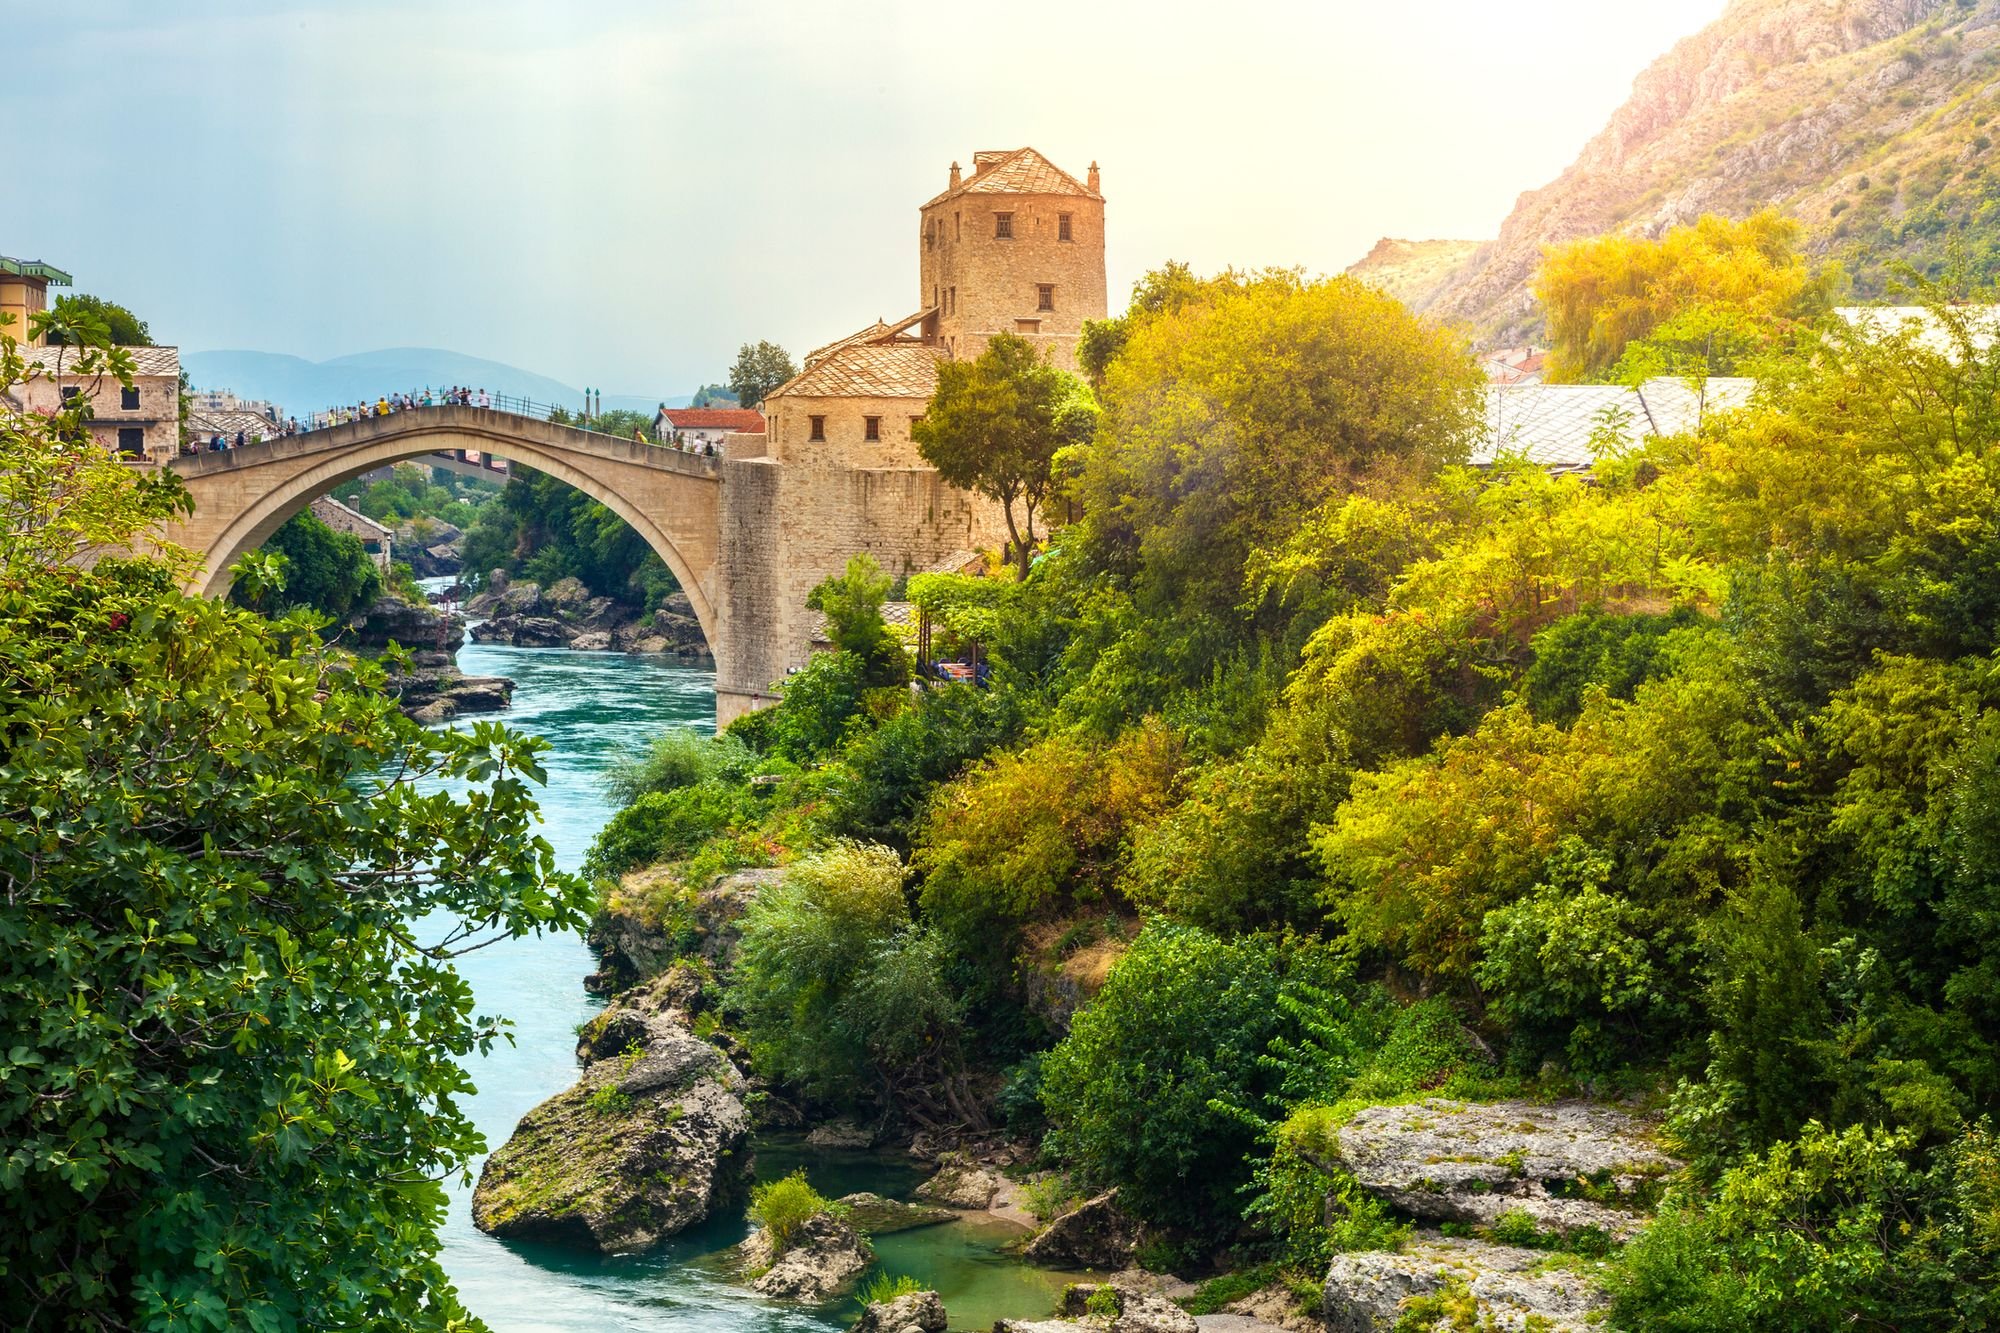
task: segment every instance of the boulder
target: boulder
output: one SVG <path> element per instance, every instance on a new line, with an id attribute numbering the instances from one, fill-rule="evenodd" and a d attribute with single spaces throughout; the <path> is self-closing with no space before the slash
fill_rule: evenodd
<path id="1" fill-rule="evenodd" d="M 911 1204 L 889 1199 L 877 1194 L 863 1192 L 845 1195 L 837 1201 L 847 1208 L 850 1222 L 859 1231 L 869 1236 L 890 1234 L 955 1221 L 958 1215 L 949 1209 Z"/>
<path id="2" fill-rule="evenodd" d="M 542 607 L 556 614 L 581 609 L 592 598 L 589 589 L 578 579 L 572 576 L 559 580 L 541 592 Z"/>
<path id="3" fill-rule="evenodd" d="M 915 1189 L 916 1197 L 952 1208 L 970 1210 L 985 1210 L 1002 1187 L 1003 1178 L 996 1172 L 974 1164 L 948 1162 L 933 1176 Z"/>
<path id="4" fill-rule="evenodd" d="M 498 616 L 522 616 L 531 615 L 541 611 L 543 606 L 542 590 L 539 585 L 531 580 L 508 584 L 499 594 L 492 613 Z"/>
<path id="5" fill-rule="evenodd" d="M 1116 1189 L 1097 1196 L 1055 1219 L 1029 1243 L 1023 1253 L 1029 1262 L 1047 1267 L 1116 1270 L 1129 1265 L 1139 1240 L 1139 1226 L 1117 1205 Z"/>
<path id="6" fill-rule="evenodd" d="M 608 631 L 596 630 L 577 633 L 569 641 L 567 646 L 573 650 L 582 651 L 606 651 L 612 647 L 612 636 Z"/>
<path id="7" fill-rule="evenodd" d="M 565 1244 L 606 1253 L 638 1252 L 704 1219 L 747 1188 L 749 1116 L 741 1099 L 743 1076 L 716 1047 L 693 1036 L 661 1010 L 640 1016 L 633 1037 L 616 1055 L 609 1052 L 623 1032 L 590 1044 L 592 1058 L 576 1085 L 528 1112 L 508 1142 L 486 1160 L 473 1199 L 473 1219 L 480 1229 L 496 1236 Z"/>
<path id="8" fill-rule="evenodd" d="M 847 1220 L 823 1213 L 800 1223 L 786 1250 L 776 1254 L 768 1229 L 761 1229 L 739 1247 L 740 1256 L 747 1269 L 756 1274 L 751 1284 L 754 1290 L 771 1298 L 807 1304 L 822 1304 L 839 1295 L 874 1263 L 874 1251 Z"/>
<path id="9" fill-rule="evenodd" d="M 363 611 L 349 617 L 342 645 L 363 653 L 377 653 L 392 643 L 414 651 L 429 650 L 450 654 L 465 642 L 464 624 L 458 617 L 426 603 L 410 602 L 392 594 L 384 594 Z"/>
<path id="10" fill-rule="evenodd" d="M 1434 1098 L 1408 1105 L 1369 1107 L 1337 1132 L 1339 1161 L 1364 1188 L 1401 1210 L 1419 1218 L 1489 1226 L 1509 1212 L 1526 1213 L 1541 1230 L 1564 1234 L 1592 1227 L 1621 1240 L 1638 1231 L 1652 1186 L 1681 1165 L 1655 1147 L 1647 1123 L 1617 1108 L 1576 1100 L 1543 1105 L 1517 1101 L 1477 1104 Z"/>
<path id="11" fill-rule="evenodd" d="M 450 699 L 460 713 L 501 711 L 510 707 L 515 683 L 511 678 L 492 676 L 456 676 L 445 684 L 445 697 Z"/>
<path id="12" fill-rule="evenodd" d="M 619 625 L 624 613 L 610 597 L 595 597 L 575 608 L 566 610 L 563 618 L 580 629 L 611 632 Z"/>
<path id="13" fill-rule="evenodd" d="M 1328 1333 L 1385 1333 L 1397 1327 L 1408 1302 L 1443 1291 L 1449 1286 L 1462 1286 L 1479 1305 L 1479 1327 L 1513 1331 L 1533 1328 L 1549 1333 L 1584 1333 L 1599 1327 L 1606 1298 L 1595 1283 L 1577 1270 L 1547 1266 L 1544 1252 L 1422 1232 L 1400 1252 L 1373 1251 L 1336 1255 L 1331 1264 L 1323 1287 L 1322 1317 Z"/>
<path id="14" fill-rule="evenodd" d="M 947 1311 L 936 1291 L 920 1291 L 899 1297 L 892 1301 L 869 1303 L 848 1333 L 944 1333 L 948 1325 Z"/>
<path id="15" fill-rule="evenodd" d="M 569 633 L 560 621 L 552 617 L 519 614 L 498 610 L 492 618 L 474 625 L 470 633 L 475 642 L 501 644 L 522 647 L 563 647 L 568 645 Z M 519 585 L 532 590 L 533 584 Z"/>
<path id="16" fill-rule="evenodd" d="M 385 686 L 405 713 L 426 726 L 447 721 L 461 714 L 499 711 L 510 707 L 514 681 L 503 677 L 467 677 L 459 675 L 455 669 L 430 667 L 397 673 L 389 677 Z"/>
<path id="17" fill-rule="evenodd" d="M 1102 1317 L 1092 1307 L 1093 1299 L 1102 1305 L 1105 1298 L 1099 1294 L 1109 1292 L 1109 1302 L 1114 1312 L 1105 1326 L 1107 1333 L 1199 1333 L 1194 1316 L 1159 1294 L 1116 1283 L 1080 1283 L 1067 1286 L 1057 1312 L 1068 1318 Z"/>
<path id="18" fill-rule="evenodd" d="M 626 650 L 631 653 L 653 655 L 668 653 L 672 646 L 668 640 L 657 634 L 642 634 L 630 640 Z"/>
<path id="19" fill-rule="evenodd" d="M 812 1129 L 806 1137 L 806 1142 L 813 1147 L 843 1149 L 865 1149 L 873 1144 L 875 1136 L 873 1132 L 857 1125 L 850 1120 L 836 1120 L 821 1124 Z"/>
<path id="20" fill-rule="evenodd" d="M 700 974 L 685 964 L 676 964 L 648 982 L 617 995 L 608 1006 L 579 1028 L 576 1053 L 579 1063 L 586 1065 L 601 1060 L 624 1056 L 636 1045 L 644 1047 L 657 1040 L 673 1040 L 691 1024 L 692 1016 L 707 1006 Z"/>

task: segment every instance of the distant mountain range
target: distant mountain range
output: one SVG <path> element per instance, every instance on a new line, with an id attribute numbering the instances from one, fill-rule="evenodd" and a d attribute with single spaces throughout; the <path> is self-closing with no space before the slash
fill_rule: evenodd
<path id="1" fill-rule="evenodd" d="M 2000 0 L 1734 0 L 1716 22 L 1681 42 L 1637 77 L 1631 98 L 1555 182 L 1523 194 L 1496 238 L 1454 264 L 1460 242 L 1389 242 L 1356 267 L 1357 275 L 1393 286 L 1418 310 L 1467 326 L 1484 345 L 1504 345 L 1538 337 L 1542 320 L 1528 290 L 1545 245 L 1613 231 L 1650 236 L 1709 212 L 1739 217 L 1772 204 L 1803 223 L 1811 252 L 1844 263 L 1861 301 L 1884 296 L 1896 261 L 1935 272 L 1954 247 L 1977 279 L 2000 275 L 2000 209 L 1996 209 L 1996 99 L 2000 99 Z"/>
<path id="2" fill-rule="evenodd" d="M 236 350 L 183 353 L 182 362 L 195 389 L 229 389 L 243 399 L 272 401 L 289 413 L 301 414 L 394 392 L 460 385 L 579 409 L 583 400 L 582 389 L 518 367 L 435 348 L 395 348 L 353 354 L 318 363 L 286 354 Z M 603 393 L 603 408 L 652 412 L 658 405 L 686 406 L 690 397 L 615 394 Z"/>

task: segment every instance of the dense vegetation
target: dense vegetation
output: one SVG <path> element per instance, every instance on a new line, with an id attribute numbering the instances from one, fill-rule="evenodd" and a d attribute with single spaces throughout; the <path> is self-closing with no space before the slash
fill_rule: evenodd
<path id="1" fill-rule="evenodd" d="M 1744 306 L 1761 337 L 1740 368 L 1761 378 L 1754 405 L 1565 477 L 1520 464 L 1464 469 L 1479 382 L 1460 346 L 1357 282 L 1168 270 L 1145 281 L 1131 314 L 1086 339 L 1103 417 L 1064 482 L 1083 508 L 1023 578 L 919 577 L 910 583 L 944 643 L 978 641 L 992 686 L 878 687 L 853 653 L 824 654 L 720 743 L 672 742 L 601 845 L 599 864 L 679 863 L 684 887 L 613 905 L 670 919 L 685 888 L 730 865 L 792 863 L 793 873 L 752 911 L 730 1007 L 760 1065 L 819 1103 L 931 1122 L 1004 1120 L 1084 1186 L 1111 1185 L 1183 1255 L 1208 1254 L 1247 1221 L 1273 1260 L 1312 1272 L 1333 1249 L 1395 1241 L 1399 1225 L 1331 1170 L 1318 1146 L 1356 1105 L 1423 1092 L 1638 1095 L 1654 1102 L 1690 1163 L 1654 1228 L 1619 1259 L 1617 1322 L 1632 1328 L 1986 1327 L 2000 1269 L 2000 1167 L 1986 1123 L 2000 1101 L 2000 351 L 1932 292 L 1937 329 L 1862 335 L 1786 300 Z M 1670 357 L 1710 289 L 1693 282 L 1592 362 Z M 1691 237 L 1625 245 L 1618 263 L 1680 277 L 1724 250 Z M 1794 268 L 1779 227 L 1752 267 L 1796 296 L 1829 280 Z"/>
<path id="2" fill-rule="evenodd" d="M 93 443 L 77 406 L 51 416 L 0 414 L 0 890 L 0 1005 L 9 1035 L 0 1055 L 0 1302 L 10 1329 L 196 1330 L 316 1328 L 476 1329 L 437 1263 L 447 1180 L 483 1147 L 460 1102 L 471 1087 L 460 1059 L 499 1037 L 501 1024 L 478 1016 L 452 956 L 490 936 L 580 925 L 582 887 L 555 873 L 551 848 L 533 833 L 537 744 L 486 723 L 461 732 L 428 732 L 401 718 L 374 668 L 323 646 L 307 613 L 274 620 L 179 592 L 192 558 L 169 549 L 145 559 L 86 558 L 124 548 L 187 504 L 171 473 L 154 479 L 125 468 Z M 282 562 L 252 557 L 238 577 L 253 592 L 285 577 Z M 0 339 L 0 391 L 27 373 L 11 338 Z M 99 346 L 85 355 L 108 376 L 130 376 L 130 359 Z M 425 794 L 450 781 L 472 784 L 472 795 Z"/>

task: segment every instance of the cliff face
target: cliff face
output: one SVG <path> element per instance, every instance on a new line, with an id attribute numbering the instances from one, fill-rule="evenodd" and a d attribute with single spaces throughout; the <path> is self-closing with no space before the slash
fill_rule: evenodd
<path id="1" fill-rule="evenodd" d="M 1956 236 L 1973 266 L 1991 271 L 2000 255 L 2000 183 L 1993 174 L 1993 115 L 2000 110 L 2000 0 L 1737 0 L 1714 25 L 1683 41 L 1638 77 L 1631 98 L 1556 181 L 1522 196 L 1498 235 L 1418 302 L 1419 309 L 1468 324 L 1484 344 L 1521 341 L 1540 323 L 1526 290 L 1547 244 L 1621 229 L 1651 235 L 1708 211 L 1739 216 L 1773 204 L 1805 224 L 1812 251 L 1844 261 L 1862 298 L 1879 294 L 1895 259 L 1934 269 Z"/>

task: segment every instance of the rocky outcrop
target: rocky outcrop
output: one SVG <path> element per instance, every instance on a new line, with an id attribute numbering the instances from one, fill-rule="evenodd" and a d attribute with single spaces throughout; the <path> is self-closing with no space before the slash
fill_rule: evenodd
<path id="1" fill-rule="evenodd" d="M 600 970 L 586 979 L 586 988 L 599 995 L 617 991 L 659 974 L 686 951 L 706 963 L 718 977 L 726 976 L 733 961 L 743 915 L 755 894 L 784 875 L 782 868 L 737 870 L 717 877 L 686 900 L 676 870 L 652 869 L 627 874 L 594 919 L 586 940 L 600 962 Z"/>
<path id="2" fill-rule="evenodd" d="M 768 1229 L 761 1229 L 739 1247 L 739 1256 L 746 1269 L 755 1275 L 750 1286 L 770 1298 L 806 1304 L 823 1304 L 845 1291 L 875 1261 L 872 1248 L 847 1220 L 824 1212 L 801 1223 L 782 1252 L 777 1252 Z"/>
<path id="3" fill-rule="evenodd" d="M 871 1147 L 875 1138 L 874 1132 L 857 1125 L 852 1120 L 833 1120 L 814 1127 L 806 1137 L 807 1144 L 814 1147 L 856 1150 Z"/>
<path id="4" fill-rule="evenodd" d="M 951 1208 L 967 1210 L 982 1210 L 988 1208 L 1005 1183 L 1003 1177 L 997 1172 L 976 1164 L 961 1162 L 946 1162 L 936 1174 L 915 1189 L 916 1197 Z"/>
<path id="5" fill-rule="evenodd" d="M 749 1116 L 743 1102 L 744 1078 L 724 1054 L 686 1029 L 688 976 L 667 976 L 648 989 L 625 996 L 583 1030 L 578 1049 L 587 1066 L 576 1085 L 528 1112 L 509 1141 L 487 1160 L 473 1196 L 474 1224 L 493 1235 L 571 1245 L 608 1253 L 637 1252 L 708 1217 L 717 1207 L 740 1196 L 749 1181 Z"/>
<path id="6" fill-rule="evenodd" d="M 1540 1230 L 1561 1235 L 1592 1227 L 1620 1240 L 1634 1233 L 1644 1221 L 1641 1210 L 1654 1183 L 1680 1165 L 1657 1148 L 1645 1123 L 1616 1108 L 1585 1102 L 1472 1104 L 1436 1098 L 1408 1105 L 1371 1107 L 1351 1118 L 1337 1134 L 1339 1160 L 1362 1187 L 1414 1217 L 1490 1226 L 1508 1213 L 1525 1213 Z"/>
<path id="7" fill-rule="evenodd" d="M 563 647 L 584 651 L 611 651 L 672 656 L 693 663 L 709 663 L 713 658 L 687 595 L 677 590 L 649 613 L 591 593 L 577 578 L 563 578 L 545 589 L 535 582 L 510 580 L 502 570 L 490 571 L 484 589 L 466 602 L 466 614 L 480 619 L 471 630 L 474 641 L 524 647 Z"/>
<path id="8" fill-rule="evenodd" d="M 1410 1303 L 1460 1287 L 1477 1302 L 1482 1328 L 1513 1331 L 1533 1328 L 1548 1333 L 1586 1333 L 1599 1327 L 1606 1300 L 1596 1284 L 1574 1270 L 1546 1265 L 1547 1254 L 1537 1251 L 1424 1233 L 1397 1252 L 1378 1251 L 1340 1254 L 1332 1260 L 1323 1288 L 1321 1314 L 1328 1333 L 1389 1333 L 1410 1312 Z"/>
<path id="9" fill-rule="evenodd" d="M 1057 1268 L 1117 1270 L 1130 1264 L 1140 1239 L 1139 1225 L 1118 1206 L 1115 1189 L 1091 1199 L 1053 1221 L 1024 1249 L 1024 1256 L 1030 1263 Z"/>
<path id="10" fill-rule="evenodd" d="M 429 725 L 442 723 L 462 715 L 502 711 L 510 706 L 515 682 L 509 678 L 493 676 L 465 676 L 451 669 L 425 669 L 391 674 L 388 687 L 405 713 L 418 722 Z"/>
<path id="11" fill-rule="evenodd" d="M 453 653 L 465 642 L 465 625 L 459 617 L 427 603 L 412 602 L 387 593 L 361 611 L 350 616 L 339 637 L 342 646 L 366 655 L 377 655 L 394 643 L 408 651 L 417 666 L 450 667 Z"/>
<path id="12" fill-rule="evenodd" d="M 849 1329 L 849 1333 L 945 1333 L 949 1323 L 946 1308 L 936 1291 L 921 1291 L 902 1296 L 888 1302 L 876 1302 L 868 1304 L 861 1315 Z"/>
<path id="13" fill-rule="evenodd" d="M 1115 1283 L 1079 1283 L 1065 1288 L 1058 1312 L 1067 1318 L 1084 1319 L 1110 1333 L 1199 1333 L 1196 1319 L 1170 1300 L 1158 1294 Z"/>
<path id="14" fill-rule="evenodd" d="M 847 1209 L 848 1220 L 858 1231 L 871 1236 L 883 1235 L 951 1222 L 959 1215 L 950 1209 L 911 1204 L 889 1199 L 878 1194 L 863 1192 L 843 1196 L 837 1202 Z"/>
<path id="15" fill-rule="evenodd" d="M 405 519 L 393 528 L 393 547 L 396 558 L 409 564 L 415 577 L 424 578 L 456 574 L 462 569 L 461 553 L 464 533 L 458 527 L 435 517 Z"/>

